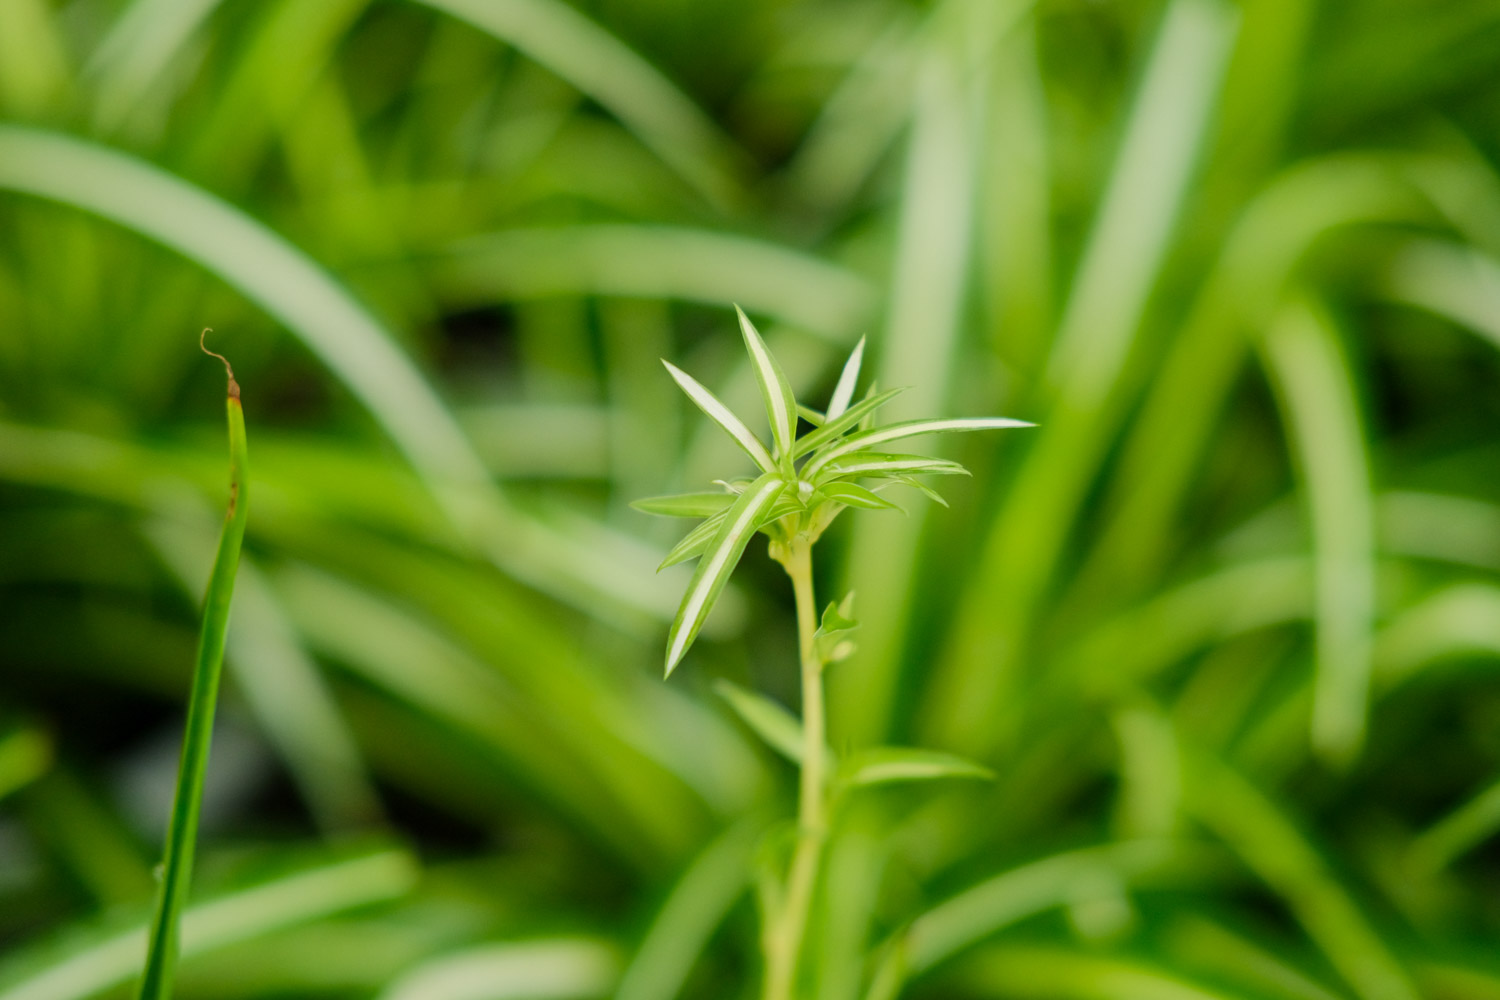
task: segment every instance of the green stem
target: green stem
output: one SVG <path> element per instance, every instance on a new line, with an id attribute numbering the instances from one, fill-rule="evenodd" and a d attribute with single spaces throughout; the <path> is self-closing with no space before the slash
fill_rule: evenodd
<path id="1" fill-rule="evenodd" d="M 245 426 L 238 386 L 230 373 L 227 404 L 231 466 L 229 506 L 206 596 L 175 795 L 166 841 L 159 896 L 148 943 L 146 963 L 138 995 L 141 1000 L 167 1000 L 171 995 L 181 915 L 188 892 L 221 670 L 230 603 L 247 518 L 246 477 L 247 449 Z"/>
<path id="2" fill-rule="evenodd" d="M 811 544 L 803 537 L 790 542 L 786 567 L 794 586 L 798 624 L 803 706 L 803 743 L 800 774 L 797 846 L 792 860 L 784 903 L 768 936 L 768 965 L 765 993 L 766 1000 L 792 1000 L 797 968 L 814 893 L 827 828 L 825 716 L 821 662 L 817 654 L 815 639 L 817 620 L 811 568 Z"/>

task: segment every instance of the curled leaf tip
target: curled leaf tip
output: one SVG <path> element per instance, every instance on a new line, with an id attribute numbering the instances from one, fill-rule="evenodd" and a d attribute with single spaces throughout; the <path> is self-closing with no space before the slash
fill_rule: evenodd
<path id="1" fill-rule="evenodd" d="M 234 375 L 231 364 L 226 357 L 206 347 L 205 339 L 207 333 L 212 332 L 212 328 L 204 328 L 200 334 L 200 348 L 205 354 L 220 360 L 225 367 L 228 381 L 228 395 L 234 399 L 240 399 L 240 389 Z"/>

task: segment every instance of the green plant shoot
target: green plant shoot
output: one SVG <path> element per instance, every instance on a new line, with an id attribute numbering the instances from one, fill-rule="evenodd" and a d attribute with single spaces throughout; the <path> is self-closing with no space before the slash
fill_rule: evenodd
<path id="1" fill-rule="evenodd" d="M 770 553 L 791 577 L 797 612 L 802 698 L 801 724 L 763 697 L 723 685 L 727 702 L 755 732 L 799 766 L 798 837 L 785 880 L 764 898 L 765 1000 L 789 1000 L 796 995 L 798 965 L 835 794 L 874 784 L 944 778 L 987 778 L 990 773 L 979 764 L 931 751 L 886 747 L 863 751 L 841 762 L 828 750 L 823 695 L 823 670 L 852 651 L 852 594 L 818 614 L 812 575 L 812 546 L 845 509 L 890 509 L 898 506 L 883 494 L 893 486 L 909 486 L 942 503 L 942 498 L 916 477 L 969 474 L 953 461 L 888 451 L 893 442 L 930 433 L 1026 427 L 1033 425 L 1010 418 L 923 419 L 874 427 L 875 412 L 901 390 L 871 391 L 858 403 L 853 402 L 865 347 L 862 339 L 845 365 L 827 409 L 822 413 L 797 403 L 786 376 L 743 311 L 737 310 L 742 335 L 760 388 L 770 426 L 770 446 L 696 379 L 664 361 L 669 373 L 692 401 L 733 438 L 758 468 L 754 478 L 728 481 L 723 493 L 695 493 L 638 500 L 635 507 L 652 514 L 704 518 L 663 561 L 663 567 L 695 557 L 699 560 L 668 634 L 665 668 L 669 677 L 693 643 L 751 538 L 757 533 L 768 535 Z M 797 437 L 798 416 L 814 425 L 814 430 Z"/>
<path id="2" fill-rule="evenodd" d="M 227 408 L 230 460 L 230 489 L 227 513 L 205 599 L 174 800 L 167 833 L 156 909 L 151 928 L 145 967 L 137 997 L 141 1000 L 165 1000 L 171 996 L 175 962 L 179 947 L 179 921 L 188 894 L 222 665 L 232 593 L 247 519 L 247 440 L 239 386 L 227 359 L 207 349 L 200 336 L 200 348 L 223 362 L 227 373 Z"/>

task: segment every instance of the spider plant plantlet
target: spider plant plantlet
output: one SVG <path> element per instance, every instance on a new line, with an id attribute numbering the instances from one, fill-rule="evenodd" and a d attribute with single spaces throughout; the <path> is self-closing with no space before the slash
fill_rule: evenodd
<path id="1" fill-rule="evenodd" d="M 205 599 L 177 782 L 166 839 L 157 903 L 148 941 L 146 962 L 137 997 L 141 1000 L 166 1000 L 171 996 L 181 917 L 189 887 L 222 664 L 231 599 L 247 518 L 247 440 L 239 386 L 227 359 L 205 348 L 200 335 L 200 348 L 224 363 L 227 376 L 227 405 L 230 460 L 230 491 L 227 511 Z"/>
<path id="2" fill-rule="evenodd" d="M 704 519 L 666 556 L 663 567 L 697 557 L 699 561 L 669 632 L 665 664 L 668 677 L 684 657 L 754 534 L 768 535 L 770 555 L 785 568 L 793 587 L 798 627 L 802 702 L 801 723 L 768 698 L 721 683 L 727 702 L 755 732 L 799 767 L 798 836 L 786 875 L 762 887 L 763 946 L 766 966 L 763 995 L 768 1000 L 788 1000 L 796 995 L 799 963 L 832 808 L 843 792 L 866 785 L 937 778 L 990 776 L 984 767 L 950 755 L 907 748 L 879 747 L 836 760 L 827 745 L 823 687 L 824 669 L 852 652 L 852 594 L 818 614 L 812 576 L 812 548 L 840 513 L 849 508 L 873 510 L 897 507 L 883 493 L 892 486 L 910 486 L 942 503 L 942 498 L 917 477 L 969 474 L 958 462 L 888 451 L 891 443 L 924 434 L 1033 426 L 1011 418 L 925 419 L 873 426 L 875 412 L 902 390 L 869 391 L 860 402 L 853 402 L 865 345 L 861 339 L 844 367 L 825 412 L 798 405 L 786 376 L 743 311 L 738 311 L 739 326 L 760 388 L 772 434 L 769 448 L 740 418 L 694 378 L 664 361 L 669 373 L 691 400 L 734 439 L 756 466 L 756 475 L 723 483 L 724 490 L 650 498 L 633 505 L 646 513 Z M 813 425 L 811 432 L 796 436 L 799 415 Z"/>

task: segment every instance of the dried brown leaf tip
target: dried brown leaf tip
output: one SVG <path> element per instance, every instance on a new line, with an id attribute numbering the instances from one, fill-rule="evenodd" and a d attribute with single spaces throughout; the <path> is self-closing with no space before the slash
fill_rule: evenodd
<path id="1" fill-rule="evenodd" d="M 205 342 L 206 334 L 212 332 L 212 328 L 205 328 L 200 334 L 200 349 L 207 355 L 217 358 L 225 365 L 228 381 L 228 396 L 236 400 L 240 399 L 240 389 L 236 380 L 230 363 L 227 358 L 220 354 L 207 348 Z"/>

